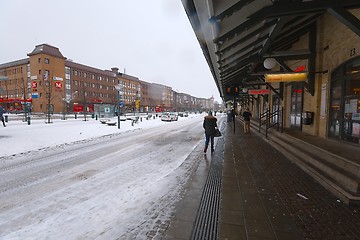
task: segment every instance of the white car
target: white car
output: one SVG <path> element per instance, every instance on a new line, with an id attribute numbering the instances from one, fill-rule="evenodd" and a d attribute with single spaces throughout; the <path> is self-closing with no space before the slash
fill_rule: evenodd
<path id="1" fill-rule="evenodd" d="M 162 112 L 161 119 L 163 121 L 172 121 L 172 118 L 170 113 L 168 112 L 164 112 L 163 114 Z"/>
<path id="2" fill-rule="evenodd" d="M 164 121 L 178 121 L 178 117 L 177 113 L 173 112 L 164 112 L 161 116 L 161 120 Z"/>
<path id="3" fill-rule="evenodd" d="M 105 118 L 98 120 L 101 122 L 99 123 L 105 124 L 110 121 L 110 119 L 106 119 Z"/>
<path id="4" fill-rule="evenodd" d="M 178 121 L 178 114 L 174 112 L 172 112 L 170 113 L 171 121 Z"/>

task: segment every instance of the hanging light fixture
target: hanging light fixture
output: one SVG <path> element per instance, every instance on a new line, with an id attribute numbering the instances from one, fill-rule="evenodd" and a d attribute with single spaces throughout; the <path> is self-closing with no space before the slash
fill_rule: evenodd
<path id="1" fill-rule="evenodd" d="M 273 58 L 266 58 L 263 63 L 264 67 L 267 69 L 271 69 L 275 67 L 277 63 L 277 61 Z"/>

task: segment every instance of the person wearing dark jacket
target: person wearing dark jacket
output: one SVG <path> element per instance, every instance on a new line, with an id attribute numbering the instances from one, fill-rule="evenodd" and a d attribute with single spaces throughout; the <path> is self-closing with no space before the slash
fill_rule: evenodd
<path id="1" fill-rule="evenodd" d="M 207 116 L 204 117 L 203 127 L 205 130 L 205 144 L 204 153 L 206 153 L 208 148 L 209 142 L 211 142 L 211 153 L 215 152 L 214 151 L 214 139 L 215 131 L 217 127 L 217 119 L 213 116 L 211 111 L 210 111 Z"/>
<path id="2" fill-rule="evenodd" d="M 3 109 L 4 108 L 0 106 L 0 119 L 2 122 L 4 127 L 6 127 L 3 114 L 7 112 Z"/>
<path id="3" fill-rule="evenodd" d="M 244 119 L 244 132 L 245 134 L 249 134 L 250 132 L 250 119 L 252 116 L 251 111 L 250 113 L 249 108 L 246 108 L 242 115 Z"/>

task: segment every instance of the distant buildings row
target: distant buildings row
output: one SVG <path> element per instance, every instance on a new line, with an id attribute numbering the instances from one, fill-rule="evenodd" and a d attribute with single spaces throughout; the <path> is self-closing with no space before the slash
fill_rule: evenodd
<path id="1" fill-rule="evenodd" d="M 28 58 L 6 63 L 0 65 L 0 104 L 6 107 L 10 111 L 55 112 L 96 112 L 113 113 L 119 104 L 121 112 L 132 112 L 136 111 L 143 112 L 180 111 L 201 111 L 220 108 L 220 104 L 214 102 L 214 97 L 207 99 L 194 97 L 188 94 L 174 91 L 171 87 L 155 83 L 149 83 L 121 72 L 115 67 L 110 70 L 102 70 L 73 62 L 62 55 L 58 48 L 46 44 L 36 45 L 34 50 L 28 54 Z"/>

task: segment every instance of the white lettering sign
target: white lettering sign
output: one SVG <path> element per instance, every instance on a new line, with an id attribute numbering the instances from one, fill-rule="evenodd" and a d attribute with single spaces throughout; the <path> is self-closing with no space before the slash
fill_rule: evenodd
<path id="1" fill-rule="evenodd" d="M 53 80 L 58 81 L 63 81 L 63 78 L 54 76 L 53 79 Z"/>

